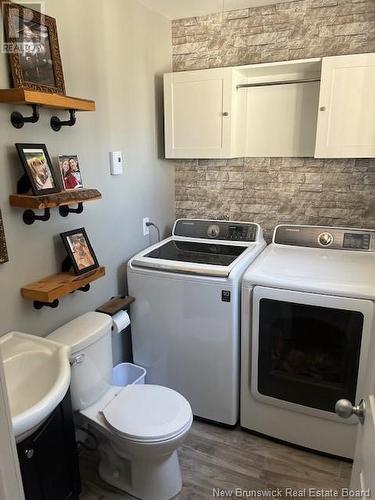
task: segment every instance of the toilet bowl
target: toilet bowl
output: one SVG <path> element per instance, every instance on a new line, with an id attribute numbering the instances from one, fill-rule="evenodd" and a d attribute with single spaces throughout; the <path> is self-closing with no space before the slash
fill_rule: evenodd
<path id="1" fill-rule="evenodd" d="M 83 422 L 89 425 L 98 438 L 100 454 L 99 474 L 104 481 L 143 500 L 167 500 L 178 494 L 182 487 L 182 480 L 177 451 L 187 436 L 193 420 L 191 407 L 187 400 L 177 392 L 165 387 L 154 385 L 130 385 L 123 387 L 112 385 L 110 375 L 112 370 L 111 333 L 112 323 L 110 317 L 99 313 L 87 313 L 50 334 L 51 339 L 71 346 L 72 381 L 71 390 L 73 408 Z"/>

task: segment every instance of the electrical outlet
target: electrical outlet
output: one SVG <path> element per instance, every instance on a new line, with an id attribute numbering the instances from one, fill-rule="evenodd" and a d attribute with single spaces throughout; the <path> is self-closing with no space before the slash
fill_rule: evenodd
<path id="1" fill-rule="evenodd" d="M 149 235 L 150 229 L 149 231 L 149 227 L 145 224 L 147 223 L 151 220 L 147 217 L 146 217 L 144 218 L 143 219 L 143 235 L 145 236 Z"/>

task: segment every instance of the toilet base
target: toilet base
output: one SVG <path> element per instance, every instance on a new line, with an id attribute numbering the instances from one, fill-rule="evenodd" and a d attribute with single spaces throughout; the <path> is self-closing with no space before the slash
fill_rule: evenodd
<path id="1" fill-rule="evenodd" d="M 172 498 L 178 494 L 182 488 L 182 480 L 177 451 L 158 457 L 153 456 L 152 460 L 148 460 L 144 457 L 138 458 L 133 457 L 129 460 L 116 454 L 110 445 L 107 444 L 101 448 L 101 460 L 99 466 L 99 474 L 103 481 L 142 500 L 167 500 Z"/>

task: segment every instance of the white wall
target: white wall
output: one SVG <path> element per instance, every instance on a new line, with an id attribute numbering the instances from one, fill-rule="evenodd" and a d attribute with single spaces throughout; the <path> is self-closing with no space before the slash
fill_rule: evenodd
<path id="1" fill-rule="evenodd" d="M 6 233 L 10 263 L 0 265 L 0 335 L 12 329 L 43 335 L 80 314 L 94 309 L 112 296 L 125 291 L 126 260 L 151 242 L 142 234 L 142 217 L 147 216 L 160 225 L 163 234 L 170 228 L 174 219 L 174 168 L 170 163 L 159 159 L 161 119 L 161 74 L 171 70 L 171 45 L 170 22 L 159 15 L 148 10 L 134 0 L 46 0 L 46 13 L 57 19 L 67 94 L 97 100 L 96 113 L 78 113 L 78 125 L 56 133 L 49 128 L 49 120 L 53 113 L 42 110 L 40 123 L 33 125 L 28 124 L 21 130 L 14 129 L 9 122 L 10 113 L 16 107 L 0 105 L 0 201 Z M 15 142 L 46 143 L 54 161 L 59 154 L 79 154 L 85 187 L 97 187 L 103 193 L 103 201 L 88 203 L 82 215 L 73 214 L 63 220 L 54 209 L 50 221 L 27 226 L 22 221 L 22 210 L 10 208 L 7 197 L 16 190 L 16 182 L 22 171 L 14 146 Z M 35 311 L 30 302 L 21 298 L 20 289 L 23 285 L 58 271 L 65 254 L 58 233 L 83 226 L 86 228 L 99 260 L 107 269 L 107 276 L 94 283 L 89 293 L 77 292 L 61 300 L 59 309 Z M 110 150 L 122 150 L 125 158 L 125 174 L 120 177 L 110 177 L 108 155 Z M 0 53 L 0 88 L 9 87 L 6 56 Z"/>

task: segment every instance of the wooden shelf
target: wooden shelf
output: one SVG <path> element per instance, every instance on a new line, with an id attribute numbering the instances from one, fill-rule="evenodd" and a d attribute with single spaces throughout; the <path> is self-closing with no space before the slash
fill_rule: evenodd
<path id="1" fill-rule="evenodd" d="M 22 288 L 21 291 L 22 297 L 26 299 L 45 304 L 50 304 L 59 299 L 86 286 L 92 282 L 104 276 L 105 276 L 105 267 L 101 266 L 100 267 L 83 275 L 77 276 L 70 272 L 64 272 L 52 275 L 27 285 Z"/>
<path id="2" fill-rule="evenodd" d="M 47 108 L 54 109 L 84 111 L 95 111 L 96 108 L 95 101 L 91 100 L 76 98 L 63 95 L 24 89 L 16 88 L 14 89 L 0 89 L 0 102 L 3 103 L 17 104 L 32 105 L 39 105 Z"/>
<path id="3" fill-rule="evenodd" d="M 15 194 L 10 196 L 9 200 L 12 207 L 28 209 L 41 210 L 48 208 L 55 208 L 65 205 L 73 205 L 91 201 L 100 200 L 102 197 L 101 193 L 95 189 L 78 189 L 80 190 L 68 191 L 63 191 L 58 193 L 38 196 L 26 195 L 19 195 Z"/>
<path id="4" fill-rule="evenodd" d="M 123 310 L 127 310 L 130 306 L 135 300 L 135 298 L 130 296 L 121 296 L 119 297 L 115 297 L 103 305 L 96 309 L 96 311 L 113 316 L 119 312 Z"/>

